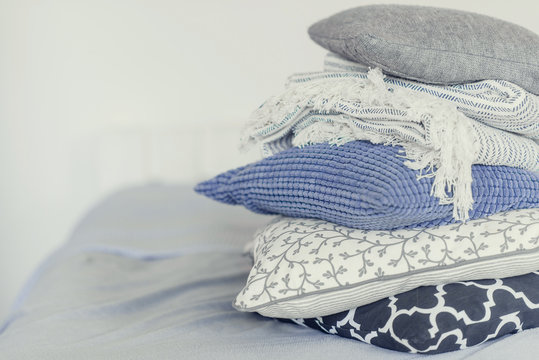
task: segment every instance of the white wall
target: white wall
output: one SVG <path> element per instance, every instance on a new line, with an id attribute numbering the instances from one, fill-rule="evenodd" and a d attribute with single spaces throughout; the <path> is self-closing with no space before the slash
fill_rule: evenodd
<path id="1" fill-rule="evenodd" d="M 280 90 L 287 75 L 293 72 L 320 69 L 324 51 L 307 38 L 306 28 L 315 21 L 345 8 L 382 1 L 236 0 L 207 1 L 127 0 L 0 0 L 0 265 L 0 317 L 4 315 L 23 281 L 40 260 L 67 237 L 74 224 L 91 204 L 118 187 L 155 180 L 190 183 L 255 158 L 252 154 L 240 155 L 237 149 L 237 132 L 246 118 L 267 96 Z M 518 23 L 538 33 L 538 1 L 398 1 L 392 3 L 410 3 L 458 8 L 480 12 Z"/>

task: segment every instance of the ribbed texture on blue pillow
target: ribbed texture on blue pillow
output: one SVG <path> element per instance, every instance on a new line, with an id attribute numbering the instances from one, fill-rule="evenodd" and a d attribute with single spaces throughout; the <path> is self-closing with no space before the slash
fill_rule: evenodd
<path id="1" fill-rule="evenodd" d="M 418 172 L 410 169 L 404 165 L 405 159 L 398 156 L 402 148 L 374 144 L 364 141 L 355 141 L 339 146 L 323 144 L 289 149 L 255 163 L 226 172 L 196 186 L 196 191 L 218 201 L 230 204 L 240 204 L 257 213 L 278 214 L 294 217 L 316 218 L 355 228 L 366 229 L 393 229 L 411 227 L 427 227 L 446 224 L 454 222 L 451 205 L 440 205 L 438 200 L 430 195 L 432 178 L 417 179 Z M 507 210 L 539 207 L 539 176 L 531 172 L 510 167 L 474 165 L 472 170 L 473 178 L 472 189 L 474 200 L 474 208 L 470 213 L 470 220 Z"/>

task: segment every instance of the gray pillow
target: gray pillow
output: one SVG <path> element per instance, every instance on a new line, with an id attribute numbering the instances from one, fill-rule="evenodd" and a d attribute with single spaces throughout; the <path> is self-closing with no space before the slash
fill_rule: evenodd
<path id="1" fill-rule="evenodd" d="M 398 5 L 371 5 L 354 8 L 337 14 L 316 23 L 309 28 L 309 36 L 321 46 L 351 60 L 382 69 L 387 74 L 434 84 L 455 84 L 490 79 L 506 80 L 516 84 L 535 94 L 539 94 L 539 35 L 514 24 L 482 15 L 462 11 L 429 7 Z"/>

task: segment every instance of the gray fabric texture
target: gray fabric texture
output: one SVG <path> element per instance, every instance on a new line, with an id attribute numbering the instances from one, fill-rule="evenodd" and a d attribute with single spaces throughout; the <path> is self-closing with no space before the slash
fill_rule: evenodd
<path id="1" fill-rule="evenodd" d="M 510 81 L 535 94 L 539 94 L 539 36 L 523 27 L 504 21 L 483 15 L 456 10 L 406 5 L 369 5 L 346 10 L 316 23 L 309 28 L 309 35 L 316 42 L 325 48 L 349 59 L 373 67 L 378 67 L 387 74 L 433 84 L 457 84 L 489 79 Z"/>

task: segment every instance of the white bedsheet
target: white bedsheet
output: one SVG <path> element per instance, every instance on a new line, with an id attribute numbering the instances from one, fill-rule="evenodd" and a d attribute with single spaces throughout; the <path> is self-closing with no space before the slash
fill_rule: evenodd
<path id="1" fill-rule="evenodd" d="M 242 249 L 257 227 L 269 221 L 268 217 L 251 214 L 241 208 L 221 205 L 196 195 L 187 187 L 148 186 L 124 191 L 111 197 L 92 210 L 80 224 L 69 241 L 43 264 L 28 283 L 0 334 L 0 359 L 288 359 L 426 359 L 537 359 L 535 349 L 539 349 L 539 330 L 530 330 L 465 350 L 434 356 L 403 354 L 262 317 L 258 315 L 236 312 L 230 302 L 241 288 L 250 268 L 250 260 L 242 255 Z"/>

